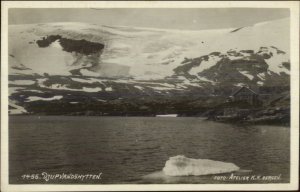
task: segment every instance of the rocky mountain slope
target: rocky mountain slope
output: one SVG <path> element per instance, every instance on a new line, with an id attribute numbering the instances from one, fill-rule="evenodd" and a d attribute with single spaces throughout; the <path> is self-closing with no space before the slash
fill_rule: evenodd
<path id="1" fill-rule="evenodd" d="M 121 26 L 102 26 L 78 23 L 55 23 L 28 25 L 9 25 L 9 88 L 10 114 L 34 113 L 43 114 L 120 114 L 150 114 L 174 112 L 179 113 L 198 113 L 213 105 L 224 101 L 233 90 L 240 86 L 250 86 L 254 89 L 265 94 L 278 94 L 289 89 L 290 56 L 289 51 L 289 18 L 233 29 L 188 31 L 140 28 Z"/>

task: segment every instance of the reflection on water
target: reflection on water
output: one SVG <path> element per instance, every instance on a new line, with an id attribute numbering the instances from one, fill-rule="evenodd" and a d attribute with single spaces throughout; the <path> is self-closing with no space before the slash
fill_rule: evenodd
<path id="1" fill-rule="evenodd" d="M 265 126 L 247 126 L 224 124 L 207 121 L 197 118 L 170 118 L 140 117 L 87 117 L 37 116 L 15 116 L 9 118 L 9 141 L 10 183 L 46 183 L 42 180 L 23 180 L 20 175 L 45 172 L 53 174 L 60 173 L 97 174 L 102 171 L 101 180 L 67 181 L 69 183 L 192 183 L 225 183 L 213 179 L 212 175 L 193 177 L 164 177 L 161 173 L 166 161 L 172 156 L 181 155 L 196 159 L 208 159 L 233 163 L 244 170 L 252 170 L 252 172 L 240 173 L 246 175 L 281 175 L 281 179 L 277 182 L 289 182 L 290 149 L 289 145 L 290 135 L 290 129 L 285 127 Z M 66 183 L 66 181 L 56 180 L 52 183 Z"/>

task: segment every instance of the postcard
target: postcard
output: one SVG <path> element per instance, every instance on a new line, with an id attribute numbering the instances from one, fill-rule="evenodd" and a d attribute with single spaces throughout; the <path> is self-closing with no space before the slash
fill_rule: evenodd
<path id="1" fill-rule="evenodd" d="M 1 191 L 146 191 L 257 190 L 298 190 L 299 134 L 299 2 L 280 1 L 276 2 L 224 2 L 142 1 L 138 2 L 120 1 L 18 2 L 2 2 L 1 59 Z"/>

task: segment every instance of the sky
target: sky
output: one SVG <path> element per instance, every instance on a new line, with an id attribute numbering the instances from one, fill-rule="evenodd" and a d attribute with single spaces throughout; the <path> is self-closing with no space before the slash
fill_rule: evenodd
<path id="1" fill-rule="evenodd" d="M 105 8 L 101 9 L 87 8 L 17 8 L 11 8 L 9 11 L 9 24 L 27 24 L 38 23 L 61 22 L 80 22 L 115 26 L 119 25 L 128 26 L 142 27 L 157 28 L 176 29 L 196 30 L 205 29 L 232 28 L 252 25 L 261 22 L 289 17 L 289 9 L 261 8 L 171 8 L 167 9 L 163 8 Z"/>

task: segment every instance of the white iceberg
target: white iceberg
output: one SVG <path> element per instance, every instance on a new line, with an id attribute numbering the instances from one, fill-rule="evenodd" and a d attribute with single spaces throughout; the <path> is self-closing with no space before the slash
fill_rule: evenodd
<path id="1" fill-rule="evenodd" d="M 170 157 L 168 161 L 166 163 L 164 169 L 163 167 L 163 172 L 165 175 L 172 176 L 196 176 L 214 174 L 218 174 L 231 172 L 238 171 L 240 168 L 234 164 L 233 163 L 229 163 L 218 161 L 211 160 L 207 159 L 196 159 L 188 158 L 182 155 L 177 155 L 179 156 Z"/>

